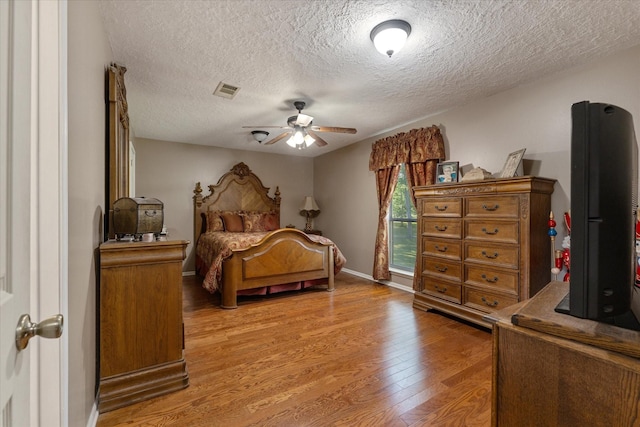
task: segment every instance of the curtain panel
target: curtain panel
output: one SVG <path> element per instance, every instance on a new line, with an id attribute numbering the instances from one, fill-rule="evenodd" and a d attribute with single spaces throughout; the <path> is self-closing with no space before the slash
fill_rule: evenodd
<path id="1" fill-rule="evenodd" d="M 373 144 L 369 162 L 369 170 L 375 171 L 378 199 L 378 227 L 374 255 L 373 278 L 377 280 L 387 280 L 391 279 L 389 267 L 389 249 L 387 215 L 388 210 L 397 181 L 401 164 L 406 164 L 407 183 L 412 187 L 434 183 L 437 163 L 445 158 L 443 137 L 438 127 L 434 125 L 427 128 L 414 129 L 378 140 Z M 412 191 L 411 197 L 415 207 L 416 202 Z M 414 272 L 414 289 L 416 281 Z"/>

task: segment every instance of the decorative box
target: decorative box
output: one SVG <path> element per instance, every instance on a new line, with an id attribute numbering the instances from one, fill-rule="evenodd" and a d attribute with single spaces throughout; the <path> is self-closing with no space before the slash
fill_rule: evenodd
<path id="1" fill-rule="evenodd" d="M 163 228 L 163 203 L 157 199 L 153 198 L 133 198 L 125 197 L 119 199 L 114 202 L 113 211 L 113 223 L 115 236 L 119 239 L 125 235 L 133 235 L 138 240 L 141 235 L 147 233 L 159 234 Z"/>

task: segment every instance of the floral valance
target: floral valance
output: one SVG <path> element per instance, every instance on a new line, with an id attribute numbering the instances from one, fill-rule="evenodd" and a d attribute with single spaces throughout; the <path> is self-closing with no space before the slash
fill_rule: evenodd
<path id="1" fill-rule="evenodd" d="M 431 160 L 441 160 L 445 158 L 444 142 L 440 130 L 436 125 L 427 128 L 413 129 L 408 132 L 404 132 L 378 140 L 373 144 L 369 164 L 369 170 L 373 171 L 387 168 L 404 163 L 421 163 Z"/>

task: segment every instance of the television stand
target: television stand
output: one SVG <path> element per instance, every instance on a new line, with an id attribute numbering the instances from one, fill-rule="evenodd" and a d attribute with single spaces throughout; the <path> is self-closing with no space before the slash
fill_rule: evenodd
<path id="1" fill-rule="evenodd" d="M 492 322 L 494 346 L 493 359 L 492 426 L 521 426 L 542 425 L 627 426 L 636 425 L 640 396 L 640 332 L 558 313 L 553 309 L 568 292 L 568 282 L 552 282 L 531 299 L 486 316 L 485 320 Z"/>
<path id="2" fill-rule="evenodd" d="M 620 315 L 614 316 L 609 318 L 599 319 L 600 322 L 612 325 L 618 327 L 635 331 L 640 331 L 640 324 L 631 310 L 630 310 Z M 570 315 L 570 293 L 568 292 L 560 301 L 556 306 L 554 312 Z"/>
<path id="3" fill-rule="evenodd" d="M 636 331 L 640 331 L 640 322 L 636 318 L 632 311 L 628 311 L 623 314 L 614 317 L 611 323 L 612 324 L 619 327 Z"/>
<path id="4" fill-rule="evenodd" d="M 570 306 L 569 299 L 570 295 L 568 292 L 556 306 L 554 310 L 559 313 L 566 314 L 568 315 L 570 311 Z"/>

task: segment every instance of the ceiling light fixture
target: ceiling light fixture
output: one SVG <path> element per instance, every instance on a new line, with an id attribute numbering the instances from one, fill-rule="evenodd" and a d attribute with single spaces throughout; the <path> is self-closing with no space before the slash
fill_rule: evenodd
<path id="1" fill-rule="evenodd" d="M 293 135 L 287 140 L 287 144 L 293 148 L 296 148 L 304 142 L 304 136 L 302 130 L 299 126 L 295 126 Z"/>
<path id="2" fill-rule="evenodd" d="M 375 26 L 371 32 L 370 37 L 374 44 L 374 45 L 379 52 L 390 57 L 402 48 L 411 32 L 411 27 L 409 23 L 403 20 L 388 20 Z"/>
<path id="3" fill-rule="evenodd" d="M 255 130 L 250 133 L 252 134 L 254 139 L 259 143 L 261 143 L 268 137 L 269 133 L 269 132 L 261 130 Z"/>
<path id="4" fill-rule="evenodd" d="M 304 141 L 307 147 L 314 143 L 315 141 L 315 139 L 308 134 L 307 133 L 304 137 Z"/>
<path id="5" fill-rule="evenodd" d="M 314 143 L 315 139 L 309 135 L 303 127 L 295 125 L 294 132 L 292 136 L 286 141 L 288 145 L 294 148 L 303 149 L 308 147 Z"/>

